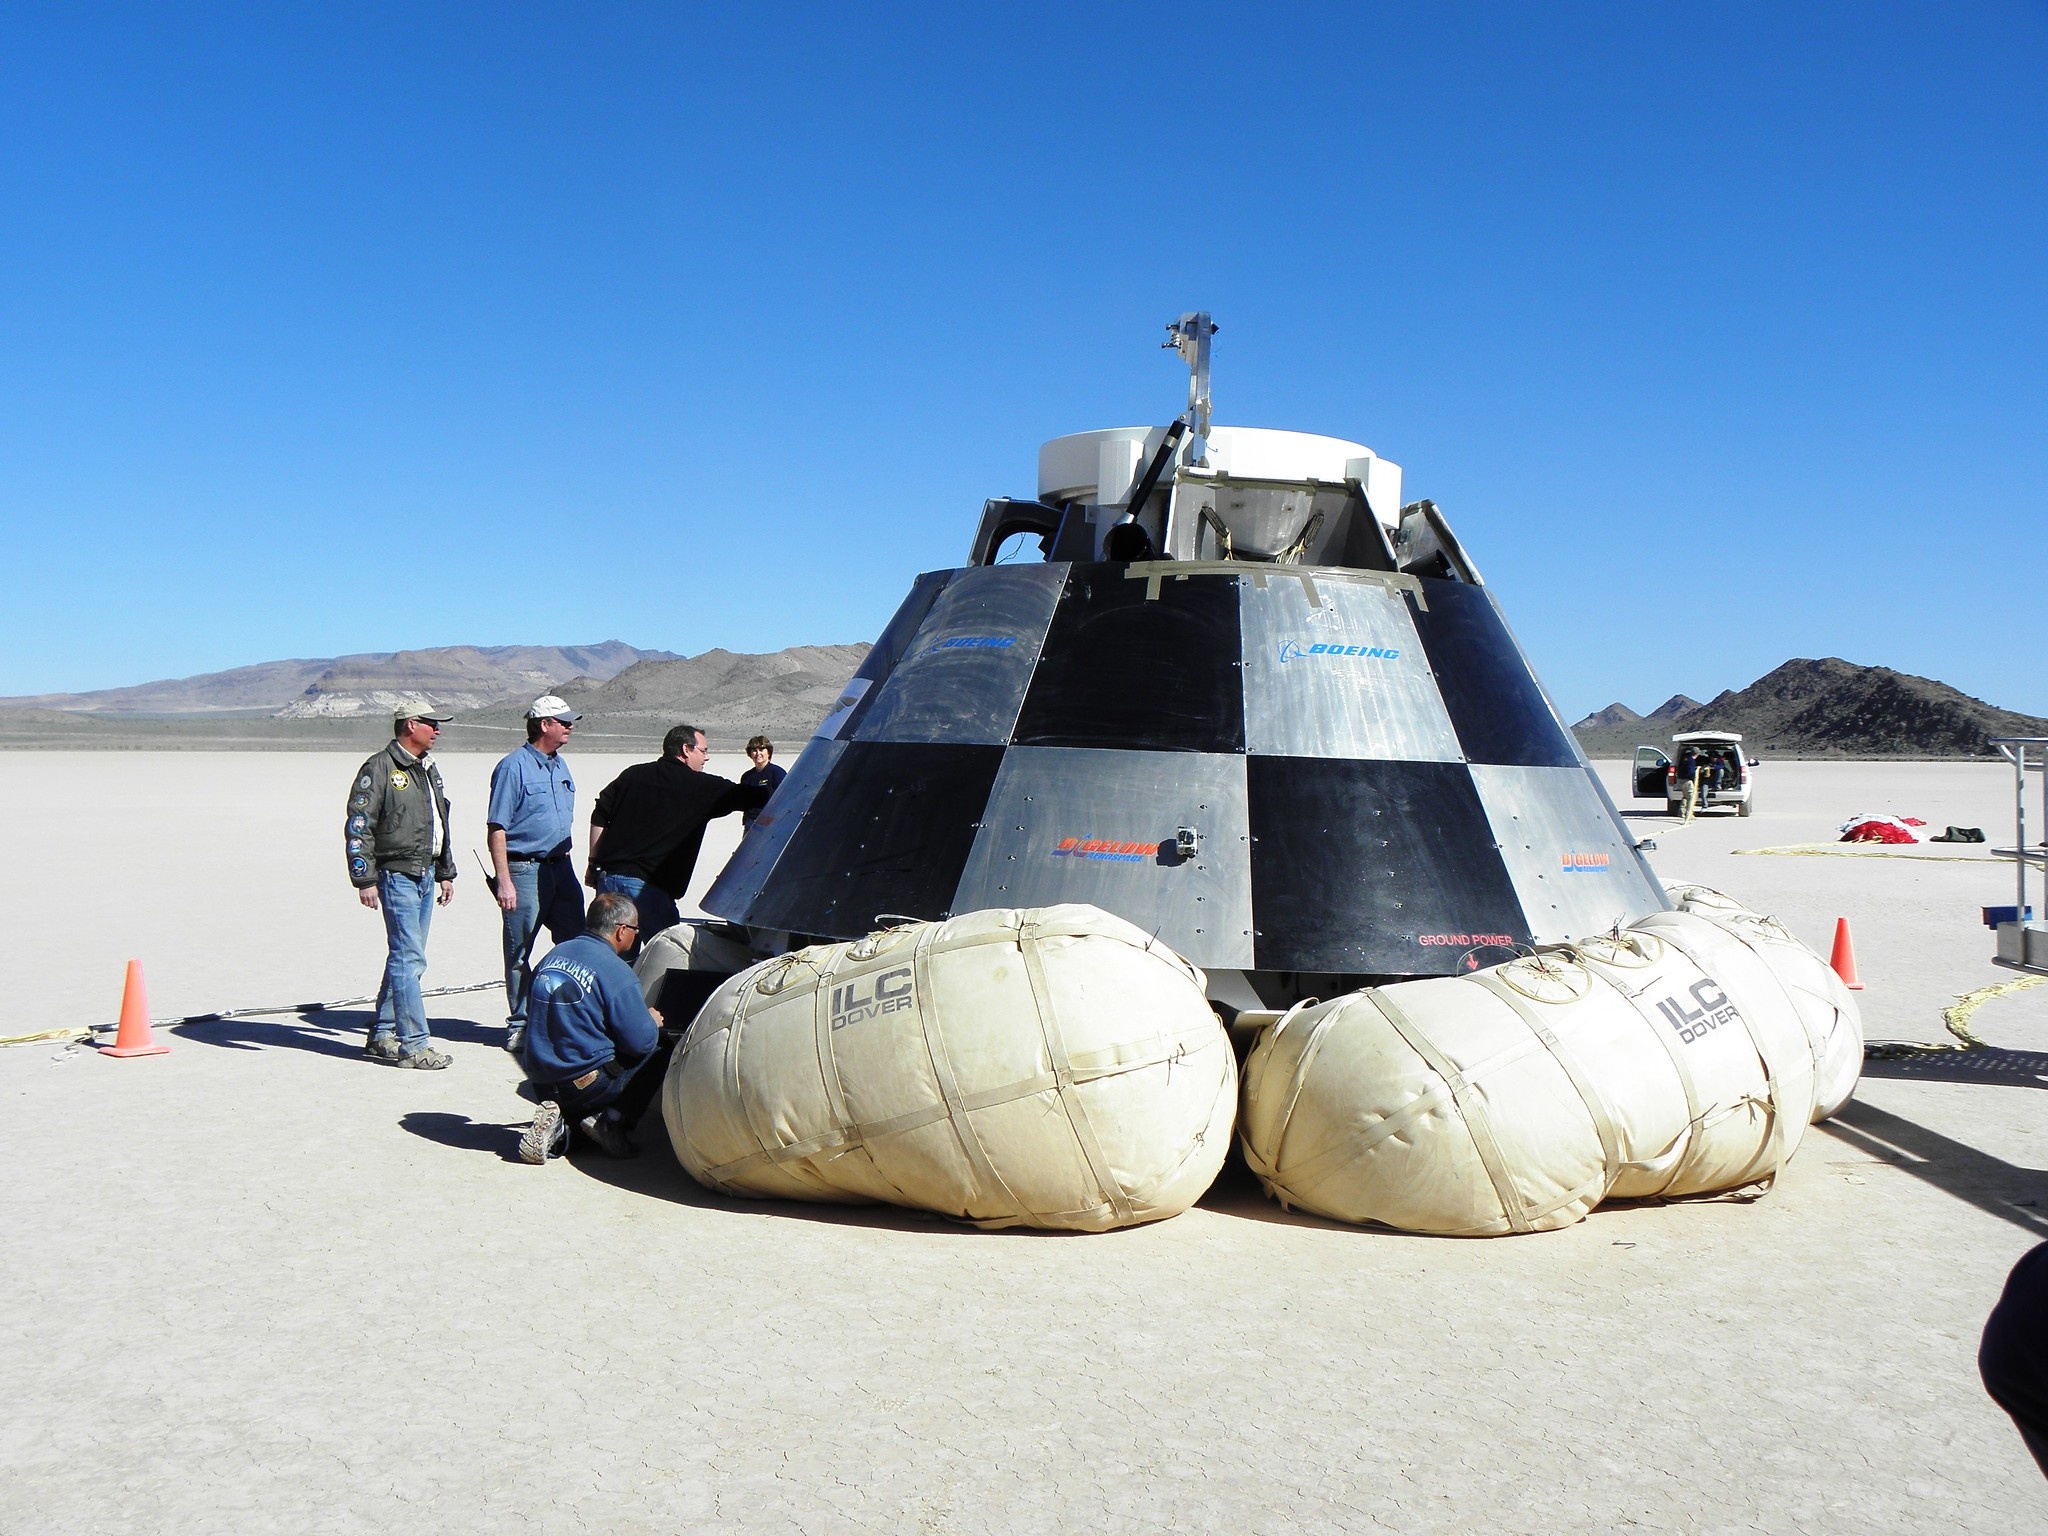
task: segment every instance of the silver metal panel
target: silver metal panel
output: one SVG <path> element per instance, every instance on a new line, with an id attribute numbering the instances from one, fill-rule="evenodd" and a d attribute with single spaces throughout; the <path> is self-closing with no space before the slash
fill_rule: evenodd
<path id="1" fill-rule="evenodd" d="M 1404 589 L 1392 584 L 1344 578 L 1342 573 L 1315 571 L 1304 581 L 1271 574 L 1262 585 L 1248 577 L 1240 583 L 1246 751 L 1262 755 L 1421 761 L 1459 761 L 1463 755 L 1412 619 Z"/>
<path id="2" fill-rule="evenodd" d="M 771 800 L 744 834 L 741 842 L 701 901 L 705 911 L 734 923 L 744 923 L 795 830 L 846 749 L 845 743 L 814 735 L 797 758 Z"/>
<path id="3" fill-rule="evenodd" d="M 1543 943 L 1585 937 L 1667 908 L 1661 891 L 1590 774 L 1577 768 L 1473 765 L 1469 769 L 1534 939 Z"/>
<path id="4" fill-rule="evenodd" d="M 1116 914 L 1157 936 L 1199 967 L 1249 968 L 1252 962 L 1249 841 L 1244 758 L 1234 755 L 1013 746 L 1006 754 L 953 904 L 954 912 L 1086 901 Z M 1200 841 L 1193 857 L 1181 858 L 1173 851 L 1180 828 L 1194 828 Z"/>
<path id="5" fill-rule="evenodd" d="M 853 733 L 861 741 L 1003 744 L 1009 739 L 1069 569 L 1064 562 L 970 568 L 953 575 Z"/>

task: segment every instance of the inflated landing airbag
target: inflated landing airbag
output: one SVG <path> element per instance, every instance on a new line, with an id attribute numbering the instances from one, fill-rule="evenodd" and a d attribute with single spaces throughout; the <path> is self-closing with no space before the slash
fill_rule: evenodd
<path id="1" fill-rule="evenodd" d="M 1250 1165 L 1276 1199 L 1336 1219 L 1446 1235 L 1490 1235 L 1566 1227 L 1607 1197 L 1678 1197 L 1767 1185 L 1792 1154 L 1806 1125 L 1839 1107 L 1853 1089 L 1863 1052 L 1855 1002 L 1823 962 L 1779 925 L 1701 887 L 1672 892 L 1681 910 L 1652 914 L 1630 927 L 1465 975 L 1386 985 L 1295 1009 L 1264 1033 L 1246 1064 L 1239 1137 Z"/>
<path id="2" fill-rule="evenodd" d="M 1236 1063 L 1226 1032 L 1204 997 L 1204 974 L 1131 924 L 1086 905 L 991 911 L 879 931 L 855 942 L 810 947 L 755 966 L 725 981 L 705 1004 L 673 1059 L 663 1090 L 663 1111 L 680 1164 L 705 1186 L 738 1195 L 829 1201 L 881 1201 L 922 1208 L 984 1225 L 1104 1230 L 1178 1214 L 1207 1190 L 1226 1156 L 1236 1104 Z"/>

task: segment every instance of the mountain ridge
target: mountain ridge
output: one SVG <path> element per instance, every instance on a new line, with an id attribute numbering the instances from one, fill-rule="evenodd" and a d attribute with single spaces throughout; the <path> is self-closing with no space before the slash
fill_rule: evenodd
<path id="1" fill-rule="evenodd" d="M 1790 659 L 1741 690 L 1725 690 L 1702 705 L 1677 694 L 1651 715 L 1630 723 L 1603 720 L 1616 705 L 1587 717 L 1572 728 L 1587 756 L 1627 756 L 1637 744 L 1663 745 L 1668 735 L 1704 729 L 1742 733 L 1746 751 L 1804 758 L 1851 757 L 1965 757 L 1989 755 L 1990 736 L 2048 736 L 2048 720 L 2001 709 L 1935 680 L 1831 657 Z M 1679 704 L 1692 705 L 1672 716 L 1664 712 Z"/>
<path id="2" fill-rule="evenodd" d="M 271 661 L 222 671 L 99 690 L 0 697 L 0 710 L 35 709 L 85 715 L 181 716 L 275 712 L 285 718 L 340 718 L 377 712 L 401 701 L 447 708 L 475 708 L 586 675 L 606 680 L 642 660 L 676 660 L 676 652 L 643 650 L 613 639 L 584 646 L 454 646 Z"/>

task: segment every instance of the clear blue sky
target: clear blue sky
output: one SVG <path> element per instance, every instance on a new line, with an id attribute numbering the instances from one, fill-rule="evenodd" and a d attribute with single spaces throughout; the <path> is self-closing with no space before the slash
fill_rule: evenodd
<path id="1" fill-rule="evenodd" d="M 1407 495 L 1434 497 L 1464 537 L 1566 713 L 1743 685 L 1788 657 L 1834 655 L 1937 677 L 2004 706 L 2048 714 L 2042 598 L 2048 435 L 2048 11 L 2041 5 L 1634 5 L 1229 7 L 9 6 L 0 17 L 0 512 L 11 575 L 0 694 L 101 687 L 284 657 L 457 643 L 625 641 L 689 652 L 872 638 L 917 571 L 958 563 L 984 496 L 1034 492 L 1036 444 L 1062 432 L 1167 419 L 1184 401 L 1185 373 L 1156 343 L 1183 308 L 1217 313 L 1217 420 L 1349 435 L 1405 466 Z"/>

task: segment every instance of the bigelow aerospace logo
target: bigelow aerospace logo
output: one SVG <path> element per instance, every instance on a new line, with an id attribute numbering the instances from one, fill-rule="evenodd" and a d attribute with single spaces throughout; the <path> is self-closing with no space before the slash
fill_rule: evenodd
<path id="1" fill-rule="evenodd" d="M 870 979 L 858 979 L 834 987 L 831 994 L 830 1027 L 834 1030 L 912 1007 L 914 1001 L 913 968 L 907 964 L 883 972 Z"/>
<path id="2" fill-rule="evenodd" d="M 1053 857 L 1076 857 L 1088 859 L 1136 863 L 1157 856 L 1160 844 L 1153 842 L 1139 842 L 1065 837 L 1050 851 Z"/>
<path id="3" fill-rule="evenodd" d="M 1560 857 L 1561 869 L 1565 872 L 1606 872 L 1610 867 L 1610 856 L 1605 853 L 1583 853 L 1573 850 L 1563 853 Z"/>
<path id="4" fill-rule="evenodd" d="M 1279 643 L 1278 654 L 1279 660 L 1283 665 L 1298 660 L 1353 658 L 1379 660 L 1397 659 L 1401 653 L 1398 648 L 1392 648 L 1317 642 L 1305 648 L 1290 639 Z"/>

